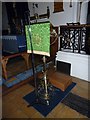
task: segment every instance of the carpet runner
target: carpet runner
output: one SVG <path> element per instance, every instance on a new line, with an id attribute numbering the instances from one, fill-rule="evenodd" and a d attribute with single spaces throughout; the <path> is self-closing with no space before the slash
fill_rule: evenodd
<path id="1" fill-rule="evenodd" d="M 63 103 L 69 107 L 84 115 L 88 117 L 89 119 L 90 117 L 90 100 L 88 100 L 79 96 L 72 93 L 69 93 L 67 96 L 62 102 Z"/>

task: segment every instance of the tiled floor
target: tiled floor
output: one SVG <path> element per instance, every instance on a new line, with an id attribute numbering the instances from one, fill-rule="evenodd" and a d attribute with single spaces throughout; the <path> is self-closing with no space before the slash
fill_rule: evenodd
<path id="1" fill-rule="evenodd" d="M 32 107 L 27 107 L 28 103 L 27 104 L 25 100 L 24 102 L 23 96 L 24 96 L 34 90 L 34 87 L 27 83 L 27 84 L 24 85 L 7 94 L 8 95 L 3 96 L 2 109 L 2 114 L 4 118 L 44 118 L 44 116 L 40 114 L 37 110 Z M 60 103 L 45 117 L 48 118 L 87 118 L 87 117 L 68 107 L 62 103 Z M 73 93 L 78 95 L 80 96 L 88 99 L 88 91 L 89 93 L 88 85 L 89 83 L 87 82 L 74 77 L 72 77 L 72 80 L 77 83 L 76 87 L 74 87 L 72 91 Z M 51 69 L 51 71 L 49 68 L 48 73 L 48 77 L 50 77 L 55 71 Z M 59 75 L 65 76 L 64 75 L 64 74 L 59 73 Z"/>

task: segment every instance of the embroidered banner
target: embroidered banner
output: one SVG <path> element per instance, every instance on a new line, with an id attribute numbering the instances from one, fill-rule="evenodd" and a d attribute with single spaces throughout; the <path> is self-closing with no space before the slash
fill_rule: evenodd
<path id="1" fill-rule="evenodd" d="M 27 47 L 27 52 L 30 53 L 31 53 L 31 45 L 30 41 L 29 32 L 30 32 L 32 43 L 33 49 L 33 53 L 47 56 L 50 56 L 50 23 L 48 22 L 44 23 L 38 23 L 30 25 L 30 28 L 29 25 L 26 25 L 25 28 L 26 33 Z M 28 32 L 28 28 L 29 26 L 29 30 Z"/>

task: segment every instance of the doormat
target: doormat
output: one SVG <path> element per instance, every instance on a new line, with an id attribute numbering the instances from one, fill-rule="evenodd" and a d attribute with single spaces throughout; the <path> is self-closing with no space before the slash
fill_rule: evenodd
<path id="1" fill-rule="evenodd" d="M 72 93 L 69 93 L 67 96 L 62 102 L 63 103 L 69 107 L 84 115 L 88 117 L 89 119 L 90 117 L 90 100 L 88 100 L 79 96 Z"/>
<path id="2" fill-rule="evenodd" d="M 61 91 L 60 89 L 56 88 L 54 92 L 54 94 L 51 99 L 50 102 L 50 104 L 49 105 L 41 104 L 37 103 L 39 104 L 33 104 L 32 106 L 44 116 L 46 116 L 54 109 L 56 105 L 62 101 L 69 93 L 73 88 L 74 86 L 75 88 L 76 83 L 72 82 L 73 83 L 69 86 L 67 88 L 65 91 Z M 35 101 L 36 97 L 35 91 L 32 92 L 23 97 L 23 99 L 29 103 L 30 104 L 31 104 Z"/>

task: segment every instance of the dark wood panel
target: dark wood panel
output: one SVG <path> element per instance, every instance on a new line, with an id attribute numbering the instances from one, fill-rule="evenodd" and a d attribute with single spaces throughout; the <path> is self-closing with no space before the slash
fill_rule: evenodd
<path id="1" fill-rule="evenodd" d="M 90 27 L 86 28 L 86 36 L 85 45 L 85 49 L 86 53 L 90 55 Z"/>
<path id="2" fill-rule="evenodd" d="M 54 14 L 55 12 L 59 12 L 63 11 L 63 2 L 54 2 Z"/>
<path id="3" fill-rule="evenodd" d="M 56 53 L 58 50 L 58 37 L 56 40 L 56 37 L 50 37 L 50 45 L 51 43 L 50 48 L 50 58 L 47 60 L 52 60 L 56 57 Z M 50 31 L 52 31 L 52 29 L 54 29 L 58 35 L 58 27 L 55 27 L 51 25 L 50 27 Z"/>
<path id="4" fill-rule="evenodd" d="M 26 21 L 25 15 L 25 11 L 29 10 L 28 9 L 28 3 L 26 2 L 7 2 L 5 3 L 7 12 L 8 19 L 8 23 L 10 26 L 10 34 L 21 34 L 22 32 L 23 30 L 24 32 L 24 25 Z"/>

